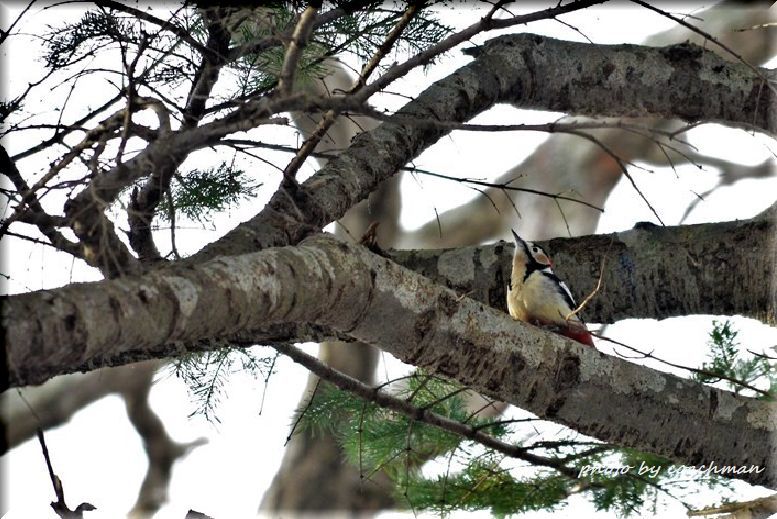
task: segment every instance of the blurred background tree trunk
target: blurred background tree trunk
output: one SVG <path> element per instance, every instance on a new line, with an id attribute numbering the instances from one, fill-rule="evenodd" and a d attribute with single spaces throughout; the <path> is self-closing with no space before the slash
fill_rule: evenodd
<path id="1" fill-rule="evenodd" d="M 281 467 L 263 498 L 261 509 L 269 511 L 291 511 L 316 512 L 332 510 L 353 512 L 386 509 L 393 504 L 389 482 L 379 474 L 369 480 L 363 479 L 357 467 L 344 462 L 341 450 L 335 438 L 324 432 L 305 431 L 294 435 L 286 447 Z M 351 210 L 335 226 L 335 234 L 346 240 L 359 241 L 372 223 L 377 223 L 377 244 L 383 248 L 395 247 L 399 228 L 401 175 L 396 175 Z M 369 384 L 374 384 L 379 350 L 366 344 L 337 342 L 320 343 L 319 358 L 328 365 Z M 316 148 L 316 152 L 334 154 L 347 148 L 354 135 L 376 127 L 375 121 L 365 119 L 354 120 L 340 115 Z M 353 84 L 353 80 L 338 62 L 332 61 L 328 65 L 332 72 L 327 78 L 310 86 L 314 95 L 325 95 L 340 90 L 349 90 Z M 311 135 L 321 120 L 321 116 L 302 113 L 292 113 L 295 124 L 305 138 Z M 311 374 L 298 409 L 303 409 L 317 386 L 318 377 Z M 326 159 L 318 159 L 322 167 Z"/>

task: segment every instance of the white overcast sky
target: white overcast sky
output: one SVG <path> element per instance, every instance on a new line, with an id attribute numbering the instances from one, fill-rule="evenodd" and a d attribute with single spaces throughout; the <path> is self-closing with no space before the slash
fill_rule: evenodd
<path id="1" fill-rule="evenodd" d="M 169 503 L 155 517 L 180 519 L 190 507 L 216 517 L 254 517 L 263 493 L 279 465 L 291 415 L 305 384 L 307 372 L 282 358 L 262 402 L 263 383 L 239 372 L 233 375 L 226 388 L 227 397 L 218 409 L 219 424 L 210 423 L 199 416 L 187 417 L 196 406 L 181 381 L 163 371 L 151 394 L 151 403 L 175 440 L 188 441 L 205 436 L 209 442 L 175 465 Z M 147 465 L 140 440 L 126 418 L 122 400 L 111 395 L 78 412 L 68 424 L 45 433 L 56 472 L 62 478 L 69 506 L 87 500 L 99 509 L 86 517 L 116 517 L 126 513 L 134 502 Z M 414 161 L 416 166 L 453 175 L 494 178 L 519 162 L 546 138 L 545 134 L 453 132 Z M 699 365 L 704 359 L 712 316 L 697 316 L 660 321 L 634 320 L 609 326 L 607 333 L 681 364 Z M 5 491 L 0 510 L 6 518 L 55 517 L 48 504 L 54 497 L 37 441 L 30 440 L 3 457 Z M 69 282 L 99 279 L 98 273 L 51 249 L 6 239 L 3 244 L 6 259 L 3 272 L 12 276 L 5 289 L 10 293 L 61 286 Z M 671 27 L 673 23 L 655 14 L 634 8 L 601 6 L 562 17 L 596 43 L 640 43 L 649 35 Z M 678 168 L 679 179 L 670 170 L 651 173 L 632 171 L 644 192 L 667 224 L 677 224 L 694 195 L 715 185 L 718 173 L 689 166 Z M 777 181 L 773 179 L 747 181 L 718 190 L 692 212 L 686 223 L 749 218 L 772 203 L 777 192 Z M 404 177 L 402 225 L 410 229 L 434 218 L 434 211 L 442 212 L 476 195 L 461 184 L 423 178 L 420 184 L 408 176 Z M 759 163 L 775 151 L 775 143 L 761 136 L 707 124 L 690 132 L 689 138 L 703 153 L 752 164 Z M 245 167 L 260 170 L 266 184 L 259 197 L 227 212 L 205 228 L 190 222 L 177 234 L 182 253 L 192 253 L 255 213 L 270 196 L 279 174 L 247 162 Z M 9 41 L 1 50 L 6 93 L 12 94 L 39 76 L 38 51 L 33 38 L 19 44 Z M 630 186 L 620 183 L 607 203 L 597 232 L 622 231 L 651 217 Z M 412 95 L 470 60 L 456 50 L 426 71 L 415 71 L 391 88 Z M 542 122 L 556 119 L 560 115 L 499 106 L 479 116 L 474 122 L 491 123 Z M 741 342 L 756 350 L 777 343 L 777 331 L 751 320 L 737 318 Z M 34 7 L 18 31 L 39 35 L 42 25 L 80 17 L 80 10 L 44 10 Z M 583 42 L 584 36 L 555 21 L 534 23 L 522 30 Z M 565 512 L 576 517 L 614 517 L 606 513 L 596 513 L 583 497 L 574 497 Z M 107 97 L 113 91 L 77 91 L 73 109 Z M 473 12 L 461 9 L 444 13 L 445 22 L 461 27 L 473 21 Z M 39 110 L 52 110 L 67 92 L 62 87 L 39 98 Z M 0 23 L 6 28 L 23 4 L 0 7 Z M 18 167 L 24 172 L 44 169 L 46 158 L 21 161 Z M 275 141 L 296 142 L 293 131 L 273 128 Z M 688 6 L 672 4 L 673 12 L 697 13 L 711 3 Z M 766 492 L 736 484 L 741 498 L 758 497 Z M 31 144 L 20 138 L 4 142 L 11 154 Z M 205 150 L 189 161 L 218 162 L 222 157 Z M 663 517 L 685 517 L 685 510 L 671 502 Z M 398 97 L 382 97 L 383 106 L 396 109 L 403 101 Z M 386 364 L 393 374 L 404 368 L 385 355 Z M 698 504 L 711 503 L 721 496 L 708 493 Z M 271 159 L 281 166 L 289 157 L 281 153 Z M 526 517 L 551 517 L 550 513 L 535 513 Z M 159 238 L 162 250 L 167 244 L 165 234 Z M 306 345 L 306 351 L 315 352 L 315 345 Z"/>

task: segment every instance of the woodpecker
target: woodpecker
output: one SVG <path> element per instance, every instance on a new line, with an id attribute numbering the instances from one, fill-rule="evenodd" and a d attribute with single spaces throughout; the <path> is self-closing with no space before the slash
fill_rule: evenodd
<path id="1" fill-rule="evenodd" d="M 512 230 L 516 242 L 510 283 L 507 288 L 507 304 L 510 315 L 515 319 L 533 324 L 558 327 L 560 333 L 588 346 L 594 346 L 592 336 L 581 319 L 576 314 L 571 315 L 577 306 L 567 285 L 556 276 L 552 269 L 553 264 L 548 254 L 541 246 L 525 241 Z"/>

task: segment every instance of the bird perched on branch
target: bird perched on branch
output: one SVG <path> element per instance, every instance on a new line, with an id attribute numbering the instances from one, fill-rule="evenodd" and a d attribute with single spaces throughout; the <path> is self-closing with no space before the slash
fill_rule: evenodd
<path id="1" fill-rule="evenodd" d="M 514 319 L 540 326 L 552 326 L 557 328 L 558 332 L 588 346 L 594 346 L 592 337 L 585 324 L 575 313 L 577 306 L 566 284 L 557 277 L 553 271 L 551 258 L 541 246 L 524 240 L 513 231 L 516 243 L 510 283 L 507 290 L 507 302 L 509 313 Z"/>

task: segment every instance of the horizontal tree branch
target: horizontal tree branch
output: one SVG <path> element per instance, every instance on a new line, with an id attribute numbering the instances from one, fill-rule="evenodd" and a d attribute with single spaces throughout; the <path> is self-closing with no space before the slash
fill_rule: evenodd
<path id="1" fill-rule="evenodd" d="M 752 70 L 749 64 L 728 62 L 714 52 L 689 42 L 662 47 L 625 44 L 613 45 L 596 45 L 558 40 L 532 34 L 513 34 L 494 38 L 481 47 L 466 50 L 469 54 L 486 58 L 499 69 L 519 67 L 522 74 L 521 81 L 515 83 L 510 103 L 523 108 L 540 108 L 574 114 L 610 117 L 659 117 L 690 122 L 705 121 L 758 129 L 773 135 L 777 134 L 777 96 L 756 73 L 773 82 L 777 77 L 777 71 L 763 68 Z"/>
<path id="2" fill-rule="evenodd" d="M 89 365 L 90 359 L 121 356 L 166 344 L 202 341 L 282 322 L 314 322 L 339 331 L 365 343 L 379 346 L 401 360 L 457 380 L 477 390 L 607 442 L 648 451 L 688 465 L 710 464 L 758 469 L 727 475 L 765 486 L 777 487 L 777 446 L 769 440 L 777 430 L 773 417 L 777 404 L 750 399 L 641 366 L 585 348 L 558 335 L 512 320 L 508 315 L 458 294 L 363 248 L 320 235 L 294 247 L 274 248 L 258 253 L 220 258 L 195 267 L 164 270 L 137 277 L 75 285 L 3 298 L 3 322 L 10 386 L 39 383 L 56 374 Z"/>
<path id="3" fill-rule="evenodd" d="M 777 295 L 773 279 L 775 222 L 772 215 L 764 214 L 750 220 L 664 227 L 651 224 L 638 224 L 637 228 L 608 235 L 596 235 L 540 241 L 553 258 L 555 271 L 570 287 L 578 302 L 593 291 L 602 272 L 602 286 L 582 312 L 587 321 L 609 323 L 628 318 L 648 318 L 659 319 L 692 314 L 745 315 L 769 324 L 777 324 Z M 392 251 L 387 253 L 392 260 L 462 294 L 499 309 L 505 309 L 505 288 L 510 273 L 513 250 L 512 243 L 499 242 L 494 244 L 453 249 Z"/>
<path id="4" fill-rule="evenodd" d="M 442 126 L 419 128 L 406 122 L 407 118 L 463 122 L 498 103 L 511 103 L 516 106 L 606 117 L 651 117 L 678 118 L 688 121 L 716 121 L 731 125 L 754 127 L 776 135 L 774 114 L 777 106 L 774 95 L 746 65 L 727 62 L 715 54 L 693 44 L 652 47 L 633 45 L 595 45 L 562 41 L 530 34 L 500 36 L 469 52 L 477 56 L 474 61 L 435 83 L 377 128 L 357 136 L 348 149 L 293 191 L 279 190 L 262 211 L 195 255 L 194 260 L 199 261 L 227 254 L 240 254 L 274 246 L 297 243 L 307 235 L 342 217 L 349 208 L 365 198 L 382 182 L 451 130 Z M 775 71 L 759 69 L 765 77 L 775 78 Z"/>

